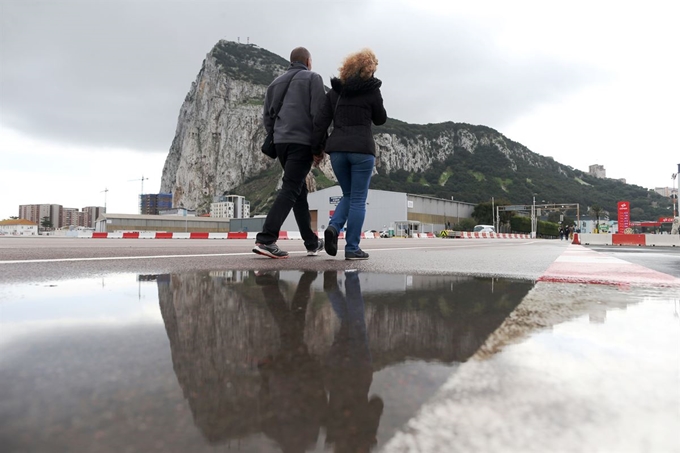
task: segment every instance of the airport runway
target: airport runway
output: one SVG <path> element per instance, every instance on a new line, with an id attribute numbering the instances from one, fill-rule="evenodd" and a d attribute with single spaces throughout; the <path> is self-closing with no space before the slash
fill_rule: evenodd
<path id="1" fill-rule="evenodd" d="M 680 451 L 680 381 L 680 250 L 673 248 L 586 247 L 561 241 L 505 239 L 374 239 L 361 241 L 371 259 L 357 262 L 324 255 L 307 258 L 301 241 L 280 241 L 280 246 L 292 254 L 288 260 L 275 260 L 253 254 L 248 240 L 106 240 L 63 238 L 0 238 L 0 431 L 0 451 L 170 452 L 345 451 L 489 452 Z"/>
<path id="2" fill-rule="evenodd" d="M 372 256 L 368 261 L 344 261 L 342 250 L 337 257 L 331 257 L 322 252 L 317 257 L 307 257 L 301 240 L 280 241 L 280 247 L 290 252 L 290 259 L 274 260 L 251 253 L 254 242 L 247 240 L 223 240 L 101 239 L 51 238 L 1 238 L 0 243 L 1 282 L 23 281 L 68 278 L 113 272 L 159 273 L 180 272 L 195 269 L 242 269 L 340 270 L 355 268 L 372 272 L 434 274 L 458 274 L 517 278 L 535 280 L 565 249 L 568 243 L 557 241 L 537 241 L 516 239 L 472 240 L 444 239 L 407 239 L 399 238 L 362 240 L 361 247 Z"/>

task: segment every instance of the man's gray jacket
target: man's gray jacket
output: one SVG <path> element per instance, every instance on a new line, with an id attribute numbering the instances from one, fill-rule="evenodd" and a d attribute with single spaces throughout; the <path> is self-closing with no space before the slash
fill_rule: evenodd
<path id="1" fill-rule="evenodd" d="M 305 65 L 297 62 L 291 64 L 287 71 L 272 82 L 267 89 L 264 102 L 263 121 L 267 134 L 274 128 L 274 143 L 278 144 L 289 143 L 311 145 L 314 118 L 324 104 L 325 98 L 325 90 L 323 84 L 322 77 L 318 74 L 309 70 Z M 289 80 L 291 81 L 278 117 L 275 123 L 274 115 Z"/>

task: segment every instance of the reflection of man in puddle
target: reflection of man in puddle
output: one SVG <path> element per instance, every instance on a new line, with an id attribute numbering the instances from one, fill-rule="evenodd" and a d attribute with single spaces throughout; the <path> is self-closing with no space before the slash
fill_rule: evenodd
<path id="1" fill-rule="evenodd" d="M 326 362 L 325 373 L 326 387 L 329 393 L 326 444 L 334 444 L 336 452 L 368 452 L 376 442 L 376 435 L 383 408 L 383 401 L 375 395 L 369 401 L 368 394 L 372 381 L 373 368 L 368 343 L 363 302 L 358 271 L 345 271 L 345 296 L 339 289 L 336 271 L 324 272 L 324 290 L 328 295 L 334 311 L 340 320 L 340 328 L 336 334 Z"/>
<path id="2" fill-rule="evenodd" d="M 303 272 L 289 306 L 280 289 L 278 280 L 274 275 L 266 274 L 257 276 L 256 281 L 262 288 L 266 303 L 278 327 L 280 338 L 280 349 L 274 354 L 261 361 L 258 366 L 262 377 L 260 395 L 262 431 L 269 437 L 277 441 L 283 452 L 302 452 L 316 442 L 327 406 L 326 395 L 323 385 L 321 365 L 318 360 L 309 354 L 307 346 L 304 342 L 305 321 L 312 283 L 318 275 L 314 272 Z"/>
<path id="3" fill-rule="evenodd" d="M 376 442 L 376 435 L 384 403 L 379 397 L 368 398 L 373 369 L 368 345 L 363 301 L 357 272 L 345 272 L 345 296 L 339 289 L 336 271 L 324 273 L 324 290 L 330 299 L 333 310 L 340 320 L 340 327 L 335 337 L 323 369 L 318 361 L 309 354 L 304 338 L 305 318 L 312 284 L 317 273 L 305 272 L 301 277 L 290 305 L 286 302 L 275 276 L 265 274 L 257 277 L 257 283 L 261 285 L 266 302 L 279 329 L 281 346 L 279 351 L 261 362 L 259 366 L 262 377 L 260 400 L 262 415 L 262 430 L 269 437 L 277 441 L 284 452 L 303 452 L 317 441 L 321 425 L 325 423 L 327 430 L 326 442 L 333 445 L 336 452 L 368 452 Z"/>

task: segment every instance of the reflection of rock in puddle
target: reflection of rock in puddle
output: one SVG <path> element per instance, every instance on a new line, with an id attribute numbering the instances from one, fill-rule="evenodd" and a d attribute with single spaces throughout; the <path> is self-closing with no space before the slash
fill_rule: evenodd
<path id="1" fill-rule="evenodd" d="M 214 443 L 262 432 L 286 449 L 303 449 L 317 441 L 321 426 L 326 427 L 326 441 L 341 449 L 353 451 L 374 445 L 383 407 L 381 396 L 369 394 L 373 373 L 388 366 L 411 360 L 450 364 L 467 360 L 520 302 L 533 285 L 529 282 L 462 277 L 389 275 L 348 272 L 281 272 L 218 271 L 158 276 L 159 301 L 171 347 L 173 367 L 194 416 L 194 420 L 206 439 Z"/>
<path id="2" fill-rule="evenodd" d="M 476 354 L 476 358 L 482 359 L 496 354 L 507 345 L 519 342 L 538 330 L 547 329 L 586 314 L 591 324 L 606 324 L 607 313 L 613 310 L 624 310 L 629 306 L 647 299 L 654 300 L 674 300 L 677 292 L 676 288 L 622 287 L 603 285 L 588 285 L 586 290 L 582 284 L 566 283 L 540 282 L 526 295 L 522 302 L 492 335 Z"/>

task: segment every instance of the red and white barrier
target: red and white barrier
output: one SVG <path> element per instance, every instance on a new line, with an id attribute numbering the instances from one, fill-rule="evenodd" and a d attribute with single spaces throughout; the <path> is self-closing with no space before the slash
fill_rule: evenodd
<path id="1" fill-rule="evenodd" d="M 257 232 L 223 232 L 219 233 L 207 232 L 164 232 L 142 231 L 133 231 L 129 232 L 79 232 L 77 238 L 100 239 L 249 239 L 253 240 L 257 237 Z M 531 236 L 524 234 L 460 232 L 462 238 L 491 238 L 514 239 L 527 239 Z M 285 240 L 289 239 L 300 240 L 302 239 L 299 231 L 281 231 L 279 235 L 279 240 Z M 436 238 L 435 234 L 431 232 L 426 233 L 413 233 L 412 238 Z M 366 232 L 361 234 L 361 239 L 372 239 L 379 238 L 379 233 L 374 233 Z M 345 239 L 345 232 L 339 232 L 339 239 Z M 323 238 L 323 231 L 318 231 L 317 235 Z"/>
<path id="2" fill-rule="evenodd" d="M 134 232 L 80 232 L 77 237 L 89 239 L 250 239 L 254 240 L 258 232 L 164 232 L 142 231 Z M 279 239 L 301 239 L 300 232 L 287 232 L 285 231 L 280 233 Z"/>
<path id="3" fill-rule="evenodd" d="M 575 233 L 572 244 L 591 245 L 634 246 L 663 246 L 680 247 L 680 235 L 633 234 L 613 234 L 609 233 L 605 234 L 585 233 Z"/>
<path id="4" fill-rule="evenodd" d="M 528 234 L 506 233 L 490 233 L 468 232 L 460 232 L 462 233 L 460 237 L 470 239 L 494 238 L 499 239 L 529 239 L 532 237 Z"/>

